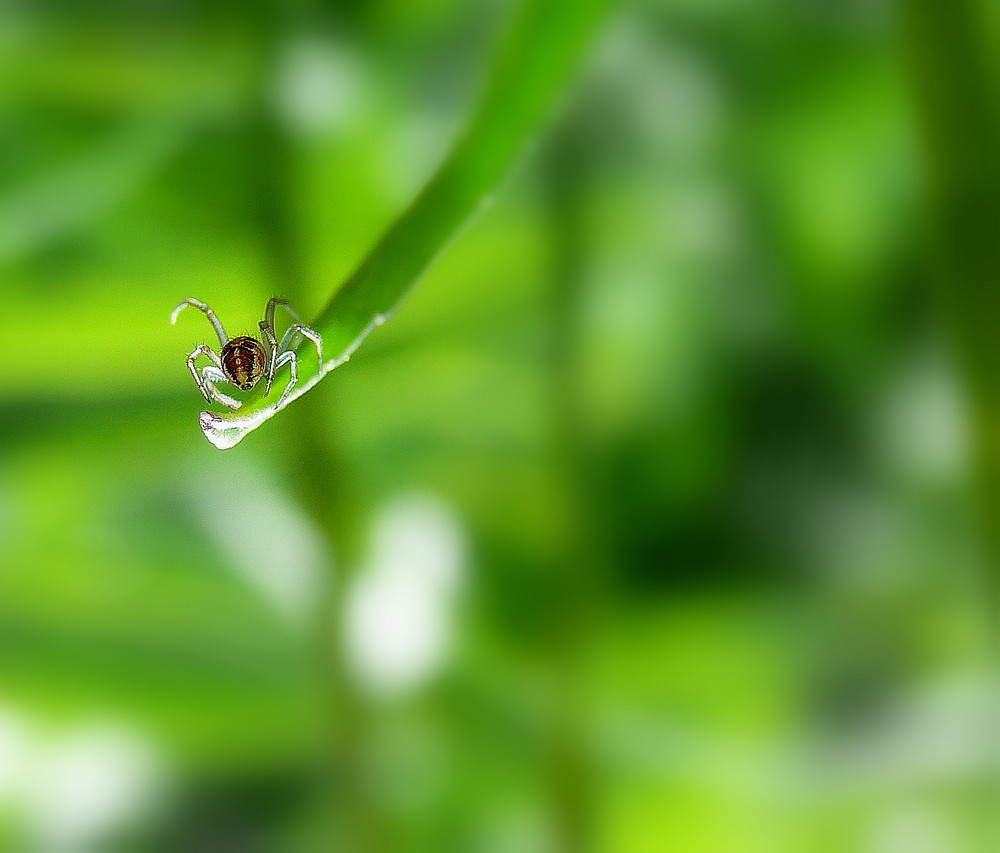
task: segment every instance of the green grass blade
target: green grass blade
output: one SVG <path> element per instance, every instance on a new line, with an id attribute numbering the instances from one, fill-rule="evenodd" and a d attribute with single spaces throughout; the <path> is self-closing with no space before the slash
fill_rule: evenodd
<path id="1" fill-rule="evenodd" d="M 941 304 L 945 307 L 970 406 L 973 455 L 993 571 L 993 607 L 1000 605 L 1000 364 L 996 322 L 1000 314 L 1000 253 L 997 248 L 1000 231 L 1000 123 L 985 8 L 978 0 L 958 0 L 944 5 L 934 0 L 906 0 L 901 7 L 904 36 L 924 149 Z"/>
<path id="2" fill-rule="evenodd" d="M 369 332 L 392 315 L 406 294 L 471 217 L 488 203 L 500 180 L 549 113 L 611 0 L 528 0 L 521 7 L 496 58 L 489 83 L 469 125 L 443 165 L 411 205 L 384 234 L 358 268 L 336 292 L 311 325 L 323 336 L 325 364 L 320 368 L 311 347 L 299 347 L 299 384 L 280 406 L 276 403 L 284 383 L 279 378 L 268 397 L 263 397 L 263 387 L 237 411 L 220 414 L 201 412 L 200 423 L 207 438 L 218 448 L 227 449 L 315 385 L 328 372 L 346 361 Z"/>

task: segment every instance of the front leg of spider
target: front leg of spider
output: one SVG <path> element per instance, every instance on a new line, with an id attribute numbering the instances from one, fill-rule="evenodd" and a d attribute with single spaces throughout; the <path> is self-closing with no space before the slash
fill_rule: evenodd
<path id="1" fill-rule="evenodd" d="M 201 370 L 201 375 L 204 382 L 208 387 L 213 400 L 233 410 L 239 409 L 242 404 L 238 401 L 220 392 L 214 383 L 219 382 L 228 382 L 226 376 L 215 365 L 206 365 Z"/>
<path id="2" fill-rule="evenodd" d="M 214 381 L 225 378 L 222 369 L 222 365 L 218 355 L 207 345 L 201 344 L 190 353 L 186 360 L 186 364 L 198 387 L 207 402 L 220 402 L 232 409 L 238 407 L 239 403 L 224 395 L 215 387 Z M 195 363 L 196 359 L 201 356 L 206 356 L 212 361 L 212 365 L 205 366 L 200 372 Z"/>

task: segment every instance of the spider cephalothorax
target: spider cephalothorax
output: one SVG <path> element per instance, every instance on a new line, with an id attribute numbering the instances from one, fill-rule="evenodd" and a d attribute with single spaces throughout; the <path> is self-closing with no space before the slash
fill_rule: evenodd
<path id="1" fill-rule="evenodd" d="M 297 382 L 297 358 L 291 346 L 297 335 L 306 338 L 315 343 L 320 371 L 323 365 L 321 336 L 316 332 L 302 324 L 284 299 L 273 298 L 268 301 L 264 318 L 258 325 L 270 352 L 255 338 L 247 335 L 228 338 L 214 311 L 203 302 L 190 298 L 182 301 L 171 314 L 171 323 L 175 322 L 180 310 L 189 305 L 203 312 L 212 324 L 220 343 L 220 353 L 216 354 L 208 345 L 202 344 L 195 348 L 187 358 L 187 365 L 201 392 L 208 402 L 217 402 L 235 410 L 243 404 L 220 392 L 214 383 L 224 381 L 243 391 L 251 390 L 266 375 L 265 395 L 269 393 L 276 369 L 289 364 L 290 379 L 278 402 L 281 403 Z M 276 305 L 281 305 L 290 313 L 294 320 L 278 342 L 274 333 L 274 313 Z M 199 369 L 194 365 L 198 356 L 205 356 L 213 362 Z"/>

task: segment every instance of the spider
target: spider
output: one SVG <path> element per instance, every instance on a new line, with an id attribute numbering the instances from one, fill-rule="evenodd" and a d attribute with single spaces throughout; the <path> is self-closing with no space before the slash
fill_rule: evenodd
<path id="1" fill-rule="evenodd" d="M 315 343 L 320 371 L 323 364 L 321 335 L 301 323 L 299 318 L 284 299 L 271 298 L 266 305 L 263 319 L 258 325 L 270 352 L 254 337 L 244 335 L 228 338 L 221 323 L 214 312 L 207 304 L 189 297 L 175 307 L 170 317 L 172 325 L 182 309 L 191 306 L 203 312 L 211 323 L 218 337 L 221 349 L 218 355 L 206 344 L 197 345 L 185 361 L 200 391 L 209 403 L 216 402 L 234 410 L 240 408 L 242 403 L 220 392 L 214 383 L 225 381 L 246 392 L 251 389 L 266 375 L 265 397 L 269 392 L 277 369 L 288 363 L 290 371 L 290 379 L 278 402 L 279 406 L 297 382 L 297 357 L 291 345 L 298 334 Z M 279 343 L 274 334 L 274 314 L 276 305 L 282 305 L 295 320 L 284 333 Z M 204 354 L 212 363 L 201 368 L 200 373 L 195 364 L 196 359 Z"/>

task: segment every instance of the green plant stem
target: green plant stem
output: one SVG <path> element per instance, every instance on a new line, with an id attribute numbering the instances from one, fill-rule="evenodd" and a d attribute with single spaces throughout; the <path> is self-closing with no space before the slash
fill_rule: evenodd
<path id="1" fill-rule="evenodd" d="M 223 450 L 234 445 L 252 430 L 314 386 L 325 373 L 347 360 L 370 331 L 390 317 L 413 285 L 471 217 L 485 206 L 503 175 L 550 112 L 610 0 L 525 0 L 499 51 L 485 93 L 464 135 L 460 138 L 449 157 L 413 203 L 386 232 L 346 282 L 335 293 L 311 325 L 323 336 L 325 367 L 321 369 L 311 348 L 300 348 L 299 386 L 278 406 L 276 401 L 280 388 L 265 398 L 261 389 L 237 411 L 218 414 L 203 411 L 200 421 L 207 438 Z"/>
<path id="2" fill-rule="evenodd" d="M 590 715 L 586 679 L 595 633 L 603 570 L 600 512 L 596 512 L 592 501 L 597 491 L 592 480 L 584 426 L 586 419 L 581 384 L 581 337 L 582 290 L 587 260 L 588 231 L 585 217 L 591 131 L 587 124 L 587 110 L 578 107 L 558 128 L 545 160 L 551 268 L 547 318 L 548 346 L 547 369 L 549 438 L 554 511 L 551 534 L 554 550 L 548 562 L 552 572 L 551 662 L 554 700 L 550 724 L 548 775 L 554 822 L 554 849 L 581 853 L 594 847 L 594 776 L 588 751 Z"/>
<path id="3" fill-rule="evenodd" d="M 973 0 L 954 0 L 946 5 L 935 0 L 906 0 L 902 7 L 905 39 L 924 143 L 939 270 L 941 300 L 946 309 L 969 400 L 975 472 L 990 563 L 990 600 L 993 614 L 1000 613 L 997 582 L 1000 578 L 1000 348 L 997 331 L 1000 320 L 1000 133 L 995 92 L 991 88 L 982 11 Z"/>
<path id="4" fill-rule="evenodd" d="M 986 629 L 987 690 L 988 713 L 984 715 L 983 756 L 995 755 L 997 715 L 993 705 L 996 666 L 1000 656 L 1000 641 L 996 627 L 1000 612 L 1000 342 L 996 333 L 1000 323 L 1000 128 L 990 66 L 985 10 L 974 0 L 904 0 L 901 9 L 906 52 L 924 144 L 939 271 L 940 297 L 946 311 L 964 382 L 970 416 L 972 461 L 985 553 L 983 612 Z M 973 802 L 977 807 L 986 850 L 996 846 L 998 833 L 996 802 L 999 789 L 993 762 L 984 762 L 982 772 L 973 781 Z"/>

